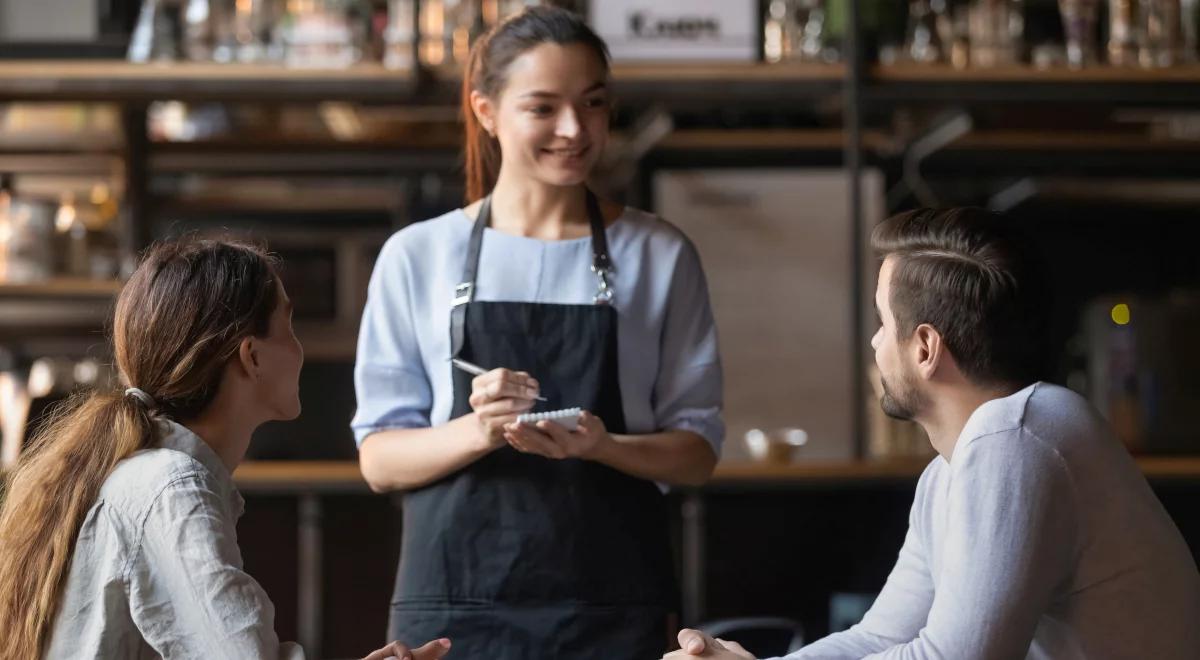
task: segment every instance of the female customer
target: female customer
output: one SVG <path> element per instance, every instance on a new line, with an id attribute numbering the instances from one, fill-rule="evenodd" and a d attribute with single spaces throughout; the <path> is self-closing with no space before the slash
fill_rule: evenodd
<path id="1" fill-rule="evenodd" d="M 295 644 L 280 644 L 273 629 L 274 608 L 261 588 L 243 569 L 234 526 L 243 504 L 231 478 L 257 426 L 267 421 L 293 419 L 299 414 L 298 381 L 304 353 L 291 328 L 291 305 L 269 257 L 253 247 L 229 242 L 194 240 L 161 244 L 151 249 L 118 297 L 113 328 L 115 363 L 128 389 L 79 395 L 45 425 L 8 479 L 0 520 L 0 657 L 24 660 L 39 658 L 303 658 Z M 418 650 L 417 659 L 442 657 L 448 644 L 442 639 Z M 398 655 L 413 652 L 394 644 L 376 653 Z"/>

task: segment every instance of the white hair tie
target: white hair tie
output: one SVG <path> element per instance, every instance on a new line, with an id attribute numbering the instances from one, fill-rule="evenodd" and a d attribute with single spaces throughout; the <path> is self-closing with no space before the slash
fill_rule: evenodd
<path id="1" fill-rule="evenodd" d="M 155 406 L 155 400 L 146 392 L 136 387 L 132 387 L 125 390 L 125 396 L 132 396 L 142 403 L 147 408 L 152 410 Z"/>

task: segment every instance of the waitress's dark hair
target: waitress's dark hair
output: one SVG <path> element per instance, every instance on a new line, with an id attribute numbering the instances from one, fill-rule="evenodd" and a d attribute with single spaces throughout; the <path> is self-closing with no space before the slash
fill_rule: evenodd
<path id="1" fill-rule="evenodd" d="M 609 63 L 609 53 L 605 43 L 578 14 L 556 7 L 539 6 L 528 9 L 501 22 L 477 40 L 471 49 L 463 78 L 461 106 L 465 130 L 464 158 L 467 203 L 474 202 L 489 194 L 496 183 L 501 162 L 499 142 L 481 127 L 471 105 L 470 97 L 473 90 L 497 99 L 506 85 L 509 66 L 520 55 L 543 43 L 586 45 L 593 50 L 607 72 Z"/>

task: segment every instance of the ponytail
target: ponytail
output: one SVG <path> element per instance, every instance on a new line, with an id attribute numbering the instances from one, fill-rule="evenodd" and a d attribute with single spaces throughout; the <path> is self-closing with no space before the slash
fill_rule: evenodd
<path id="1" fill-rule="evenodd" d="M 24 454 L 7 481 L 6 493 L 0 511 L 0 621 L 4 621 L 4 634 L 0 636 L 0 657 L 13 660 L 38 660 L 50 635 L 70 569 L 75 542 L 85 518 L 98 497 L 101 486 L 120 461 L 155 443 L 154 424 L 150 411 L 135 398 L 117 393 L 76 395 L 57 408 Z"/>
<path id="2" fill-rule="evenodd" d="M 481 68 L 490 34 L 478 39 L 471 49 L 468 59 L 462 85 L 462 111 L 465 137 L 464 142 L 464 165 L 466 181 L 466 202 L 470 204 L 490 194 L 497 181 L 501 160 L 501 154 L 499 144 L 496 138 L 483 129 L 471 103 L 471 94 L 473 90 L 480 89 Z"/>

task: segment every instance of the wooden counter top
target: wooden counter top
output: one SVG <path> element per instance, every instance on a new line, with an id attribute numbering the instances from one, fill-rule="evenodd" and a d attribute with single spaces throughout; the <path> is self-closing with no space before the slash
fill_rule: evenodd
<path id="1" fill-rule="evenodd" d="M 928 462 L 923 460 L 882 460 L 878 461 L 831 461 L 779 464 L 744 462 L 721 462 L 706 488 L 721 489 L 725 487 L 766 487 L 824 485 L 839 483 L 862 483 L 916 480 Z M 369 489 L 363 479 L 357 463 L 352 461 L 246 461 L 233 475 L 242 492 L 258 494 L 306 492 L 325 493 L 368 493 Z M 1137 461 L 1147 478 L 1154 481 L 1173 480 L 1200 480 L 1200 456 L 1190 457 L 1139 457 Z"/>
<path id="2" fill-rule="evenodd" d="M 363 478 L 357 461 L 281 461 L 245 461 L 235 471 L 234 478 L 240 491 L 247 493 L 280 493 L 303 492 L 339 493 L 367 493 L 369 489 Z"/>

